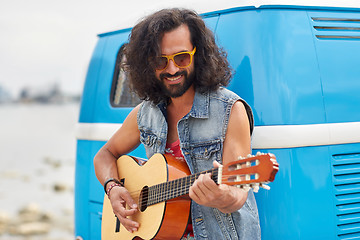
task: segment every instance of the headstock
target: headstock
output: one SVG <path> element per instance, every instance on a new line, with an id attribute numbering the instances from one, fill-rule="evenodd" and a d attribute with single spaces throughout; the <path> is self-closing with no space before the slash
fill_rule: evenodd
<path id="1" fill-rule="evenodd" d="M 276 173 L 278 172 L 279 166 L 274 155 L 270 153 L 262 154 L 264 153 L 258 153 L 255 155 L 249 155 L 245 158 L 239 156 L 238 160 L 222 166 L 221 183 L 229 185 L 235 185 L 239 187 L 243 188 L 247 190 L 253 188 L 256 193 L 260 186 L 268 190 L 269 188 L 266 183 L 274 181 Z"/>

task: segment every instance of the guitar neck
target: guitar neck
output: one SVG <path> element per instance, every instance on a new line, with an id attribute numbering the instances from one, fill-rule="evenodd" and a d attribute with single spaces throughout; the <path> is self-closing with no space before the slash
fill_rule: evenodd
<path id="1" fill-rule="evenodd" d="M 165 201 L 184 195 L 189 194 L 189 189 L 198 177 L 202 174 L 211 173 L 211 178 L 218 184 L 218 167 L 207 171 L 205 171 L 191 175 L 185 177 L 155 185 L 148 188 L 147 197 L 147 206 L 148 206 Z"/>

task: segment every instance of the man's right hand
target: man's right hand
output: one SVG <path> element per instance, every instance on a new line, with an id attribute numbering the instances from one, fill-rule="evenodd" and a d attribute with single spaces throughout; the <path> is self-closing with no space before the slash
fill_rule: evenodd
<path id="1" fill-rule="evenodd" d="M 138 222 L 133 221 L 126 217 L 133 215 L 138 211 L 138 207 L 137 205 L 126 188 L 119 186 L 117 186 L 112 189 L 109 195 L 109 197 L 112 207 L 114 213 L 118 218 L 120 222 L 128 231 L 133 233 L 134 232 L 138 230 L 139 226 L 140 226 Z"/>

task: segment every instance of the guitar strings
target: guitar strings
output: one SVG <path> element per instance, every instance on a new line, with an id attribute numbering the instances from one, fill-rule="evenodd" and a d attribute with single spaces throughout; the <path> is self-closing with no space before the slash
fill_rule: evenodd
<path id="1" fill-rule="evenodd" d="M 176 179 L 174 180 L 170 180 L 172 181 L 165 182 L 151 186 L 148 188 L 153 188 L 157 186 L 160 187 L 162 186 L 160 185 L 166 185 L 170 186 L 170 188 L 166 190 L 170 190 L 179 189 L 178 187 L 174 188 L 171 188 L 171 183 L 176 183 L 174 182 L 179 180 L 180 179 Z M 227 182 L 228 178 L 228 177 L 232 177 L 234 175 L 223 175 L 222 180 Z M 142 191 L 143 190 L 137 190 L 130 192 L 130 195 L 135 195 Z M 182 183 L 180 183 L 182 185 L 186 187 L 187 187 L 189 183 L 185 183 L 187 184 L 185 185 Z M 175 185 L 179 185 L 179 182 L 178 184 L 172 184 Z M 181 191 L 181 188 L 180 189 Z"/>
<path id="2" fill-rule="evenodd" d="M 175 179 L 168 182 L 165 182 L 151 186 L 148 188 L 153 188 L 157 186 L 161 187 L 161 185 L 170 185 L 176 181 L 180 180 L 179 179 Z M 131 196 L 135 196 L 141 192 L 143 190 L 141 189 L 142 190 L 137 190 L 130 192 L 129 192 Z M 231 177 L 234 175 L 223 175 L 222 179 L 222 183 L 223 181 L 228 182 L 227 180 L 230 179 L 227 177 Z M 166 189 L 170 191 L 176 189 L 181 191 L 183 189 L 178 187 L 174 188 L 171 188 L 171 185 L 169 189 Z M 180 187 L 191 187 L 188 185 L 184 185 L 182 182 L 181 184 L 182 186 Z M 188 184 L 187 182 L 186 184 Z M 178 183 L 177 185 L 179 185 Z"/>
<path id="3" fill-rule="evenodd" d="M 155 203 L 166 200 L 168 198 L 174 198 L 175 194 L 177 196 L 186 195 L 188 192 L 188 190 L 192 184 L 198 177 L 201 173 L 199 173 L 198 174 L 192 175 L 187 176 L 183 178 L 177 179 L 167 182 L 162 183 L 149 187 L 147 196 L 142 198 L 140 203 L 139 204 L 149 203 L 149 199 L 153 201 L 153 200 L 157 201 Z M 138 197 L 140 198 L 139 193 L 143 190 L 138 190 L 130 192 L 130 196 L 133 198 Z M 217 175 L 218 175 L 216 170 L 213 169 L 208 171 L 202 172 L 202 173 L 211 172 L 213 173 L 213 177 L 217 177 Z M 159 190 L 167 190 L 165 191 L 160 191 L 159 193 Z M 167 198 L 165 199 L 163 200 L 163 198 Z M 180 187 L 178 186 L 181 185 Z"/>
<path id="4" fill-rule="evenodd" d="M 162 183 L 149 187 L 147 196 L 142 198 L 139 204 L 144 205 L 146 202 L 148 206 L 154 204 L 182 196 L 188 194 L 190 188 L 193 182 L 183 182 L 190 179 L 186 177 L 177 179 L 167 182 Z M 133 198 L 140 198 L 139 194 L 142 190 L 138 190 L 130 192 L 130 196 Z M 234 175 L 226 175 L 226 174 L 222 176 L 222 180 L 226 182 L 228 179 L 228 177 L 232 177 Z M 190 180 L 194 181 L 199 177 L 195 175 L 191 175 Z M 213 172 L 215 178 L 218 176 L 217 172 Z M 196 179 L 192 178 L 196 177 Z"/>
<path id="5" fill-rule="evenodd" d="M 212 169 L 210 170 L 198 173 L 193 175 L 189 175 L 181 178 L 172 180 L 167 182 L 165 182 L 151 186 L 148 188 L 153 188 L 157 186 L 166 185 L 171 185 L 171 184 L 176 182 L 177 181 L 186 181 L 190 180 L 191 181 L 195 181 L 198 177 L 200 174 L 207 173 L 211 173 L 214 175 L 211 177 L 216 177 L 218 176 L 217 169 Z M 141 189 L 142 190 L 138 190 L 131 192 L 129 193 L 131 194 L 137 194 L 143 190 Z M 192 178 L 196 177 L 195 178 L 195 179 Z"/>
<path id="6" fill-rule="evenodd" d="M 174 185 L 176 186 L 167 186 L 168 188 L 165 187 L 165 189 L 160 187 L 160 189 L 158 188 L 159 189 L 150 188 L 148 193 L 147 196 L 142 198 L 142 203 L 147 202 L 148 202 L 150 198 L 150 203 L 155 202 L 155 203 L 159 202 L 173 198 L 188 194 L 189 190 L 192 185 L 192 183 L 178 183 Z M 227 180 L 227 177 L 222 179 Z"/>

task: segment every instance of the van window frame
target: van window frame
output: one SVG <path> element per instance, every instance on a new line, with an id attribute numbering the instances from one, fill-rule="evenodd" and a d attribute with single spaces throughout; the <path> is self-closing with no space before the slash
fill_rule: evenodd
<path id="1" fill-rule="evenodd" d="M 129 78 L 125 68 L 124 67 L 125 63 L 123 57 L 124 59 L 124 50 L 127 44 L 128 43 L 124 43 L 120 48 L 117 54 L 114 71 L 113 76 L 111 89 L 110 94 L 110 103 L 112 107 L 117 108 L 121 108 L 134 107 L 140 103 L 141 101 L 137 95 L 130 89 L 129 84 Z M 129 93 L 129 97 L 131 97 L 130 103 L 128 102 L 121 102 L 121 95 L 118 97 L 120 98 L 119 103 L 115 103 L 115 98 L 119 87 L 126 88 L 125 89 L 125 90 L 121 92 L 125 93 Z M 120 75 L 122 72 L 122 76 L 126 79 L 123 79 L 123 83 L 119 86 Z"/>

